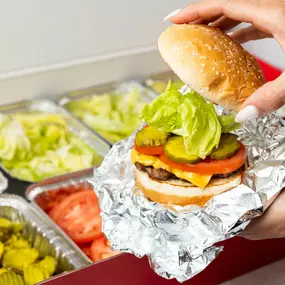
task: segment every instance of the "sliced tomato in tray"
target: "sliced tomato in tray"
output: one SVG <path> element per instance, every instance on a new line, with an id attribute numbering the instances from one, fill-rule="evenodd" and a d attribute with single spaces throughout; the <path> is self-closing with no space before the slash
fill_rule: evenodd
<path id="1" fill-rule="evenodd" d="M 119 251 L 112 251 L 110 245 L 109 241 L 103 236 L 101 238 L 94 240 L 91 246 L 91 258 L 94 262 L 108 258 L 116 255 L 120 253 Z"/>
<path id="2" fill-rule="evenodd" d="M 53 208 L 49 214 L 52 219 L 78 244 L 91 242 L 102 235 L 101 228 L 101 223 L 100 210 L 97 198 L 94 192 L 90 190 L 82 191 L 72 194 L 66 198 Z"/>
<path id="3" fill-rule="evenodd" d="M 91 246 L 87 247 L 81 247 L 81 249 L 91 260 Z"/>

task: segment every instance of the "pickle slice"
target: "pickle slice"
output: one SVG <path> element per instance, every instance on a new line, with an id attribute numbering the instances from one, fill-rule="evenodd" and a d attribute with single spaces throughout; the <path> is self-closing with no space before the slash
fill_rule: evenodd
<path id="1" fill-rule="evenodd" d="M 240 146 L 238 141 L 237 140 L 235 135 L 228 133 L 226 134 L 222 134 L 219 144 L 220 145 L 216 148 L 214 148 L 210 155 L 210 158 L 216 160 L 221 160 L 229 158 L 233 156 L 239 150 Z"/>
<path id="2" fill-rule="evenodd" d="M 171 160 L 181 163 L 186 163 L 193 164 L 201 160 L 198 156 L 192 155 L 187 154 L 184 144 L 184 142 L 183 137 L 176 136 L 169 139 L 165 145 L 164 148 L 165 155 Z"/>
<path id="3" fill-rule="evenodd" d="M 7 272 L 6 272 L 0 275 L 0 285 L 24 285 L 24 282 L 22 277 L 11 271 Z"/>
<path id="4" fill-rule="evenodd" d="M 170 133 L 163 132 L 155 129 L 149 126 L 149 127 L 144 128 L 137 133 L 136 136 L 135 141 L 137 146 L 142 147 L 147 147 L 164 145 L 167 141 L 170 136 Z"/>

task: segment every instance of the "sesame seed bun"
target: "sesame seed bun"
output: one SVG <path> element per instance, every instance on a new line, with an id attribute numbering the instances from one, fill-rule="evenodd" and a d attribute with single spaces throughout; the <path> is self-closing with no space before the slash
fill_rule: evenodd
<path id="1" fill-rule="evenodd" d="M 174 25 L 165 30 L 158 39 L 158 48 L 162 57 L 165 61 L 182 81 L 197 92 L 206 98 L 220 105 L 233 110 L 239 110 L 244 101 L 258 88 L 262 86 L 265 82 L 263 74 L 255 58 L 248 53 L 242 46 L 218 29 L 209 26 L 201 25 Z"/>

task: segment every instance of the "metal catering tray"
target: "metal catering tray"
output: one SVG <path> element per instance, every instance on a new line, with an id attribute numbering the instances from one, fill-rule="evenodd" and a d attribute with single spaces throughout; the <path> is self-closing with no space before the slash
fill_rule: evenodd
<path id="1" fill-rule="evenodd" d="M 88 263 L 80 251 L 73 249 L 69 242 L 64 240 L 49 226 L 41 219 L 40 219 L 36 209 L 32 205 L 27 203 L 24 199 L 16 195 L 2 194 L 0 196 L 0 217 L 6 218 L 13 222 L 18 222 L 22 224 L 24 237 L 29 241 L 34 248 L 38 249 L 41 257 L 48 255 L 54 256 L 57 260 L 56 274 L 59 274 L 78 269 L 88 265 Z"/>
<path id="2" fill-rule="evenodd" d="M 178 77 L 174 72 L 170 71 L 167 71 L 165 72 L 153 74 L 147 77 L 144 81 L 145 82 L 149 80 L 156 81 L 167 81 L 172 80 L 176 81 L 180 79 Z"/>
<path id="3" fill-rule="evenodd" d="M 84 255 L 85 260 L 91 263 L 92 262 L 81 250 L 65 233 L 58 225 L 54 223 L 39 205 L 43 200 L 45 196 L 48 191 L 55 191 L 63 187 L 74 186 L 75 191 L 77 187 L 80 188 L 88 186 L 90 187 L 91 185 L 88 181 L 93 175 L 93 169 L 87 169 L 73 173 L 64 175 L 59 177 L 53 178 L 34 184 L 27 188 L 26 193 L 26 197 L 41 214 L 46 223 L 53 227 L 56 231 L 59 234 L 71 243 L 76 250 L 81 252 L 81 255 Z"/>
<path id="4" fill-rule="evenodd" d="M 166 71 L 166 72 L 155 74 L 153 74 L 144 79 L 143 84 L 156 93 L 159 94 L 165 90 L 164 88 L 158 91 L 153 88 L 153 84 L 154 84 L 163 85 L 158 87 L 161 88 L 163 87 L 161 86 L 167 85 L 168 81 L 172 81 L 176 82 L 181 80 L 171 71 Z"/>
<path id="5" fill-rule="evenodd" d="M 99 95 L 114 93 L 118 95 L 129 92 L 133 88 L 137 88 L 139 92 L 142 101 L 148 103 L 152 101 L 157 95 L 153 90 L 142 84 L 136 81 L 128 81 L 124 82 L 115 82 L 94 86 L 89 88 L 72 91 L 62 95 L 57 98 L 57 103 L 64 108 L 74 117 L 76 116 L 66 109 L 66 104 L 72 101 L 75 101 L 94 96 L 101 96 Z M 91 131 L 95 133 L 112 146 L 112 142 L 102 136 L 92 128 L 85 124 L 86 127 Z"/>
<path id="6" fill-rule="evenodd" d="M 5 114 L 13 114 L 25 112 L 40 112 L 47 113 L 58 114 L 62 115 L 65 121 L 70 132 L 71 132 L 81 139 L 87 144 L 94 149 L 97 153 L 103 157 L 109 152 L 110 146 L 103 140 L 99 136 L 94 133 L 89 131 L 78 119 L 73 116 L 63 108 L 59 106 L 54 102 L 50 100 L 46 99 L 37 99 L 33 100 L 28 100 L 0 106 L 0 113 Z M 5 171 L 10 173 L 2 167 Z"/>

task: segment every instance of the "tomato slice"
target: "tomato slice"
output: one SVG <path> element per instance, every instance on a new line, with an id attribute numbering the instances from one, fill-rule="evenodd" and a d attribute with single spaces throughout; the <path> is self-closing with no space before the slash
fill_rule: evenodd
<path id="1" fill-rule="evenodd" d="M 151 155 L 160 155 L 164 153 L 164 147 L 163 145 L 161 146 L 142 147 L 137 146 L 135 142 L 134 146 L 135 150 L 142 154 Z"/>
<path id="2" fill-rule="evenodd" d="M 185 171 L 190 172 L 208 175 L 223 174 L 230 173 L 242 167 L 245 162 L 246 158 L 246 150 L 244 146 L 240 142 L 240 148 L 238 152 L 232 157 L 228 159 L 222 160 L 203 161 L 195 164 L 189 164 L 179 163 L 171 160 L 167 158 L 165 154 L 160 155 L 159 158 L 162 162 L 174 168 Z"/>
<path id="3" fill-rule="evenodd" d="M 91 247 L 90 246 L 88 247 L 82 247 L 81 249 L 90 259 L 91 257 Z"/>
<path id="4" fill-rule="evenodd" d="M 95 240 L 94 241 L 91 246 L 91 260 L 94 262 L 108 258 L 116 255 L 120 253 L 119 251 L 112 251 L 110 245 L 109 241 L 104 236 L 100 238 Z"/>
<path id="5" fill-rule="evenodd" d="M 67 197 L 50 212 L 50 216 L 75 242 L 80 244 L 85 243 L 91 242 L 102 235 L 101 228 L 101 224 L 100 209 L 98 203 L 97 197 L 93 191 L 87 190 L 72 194 Z"/>

